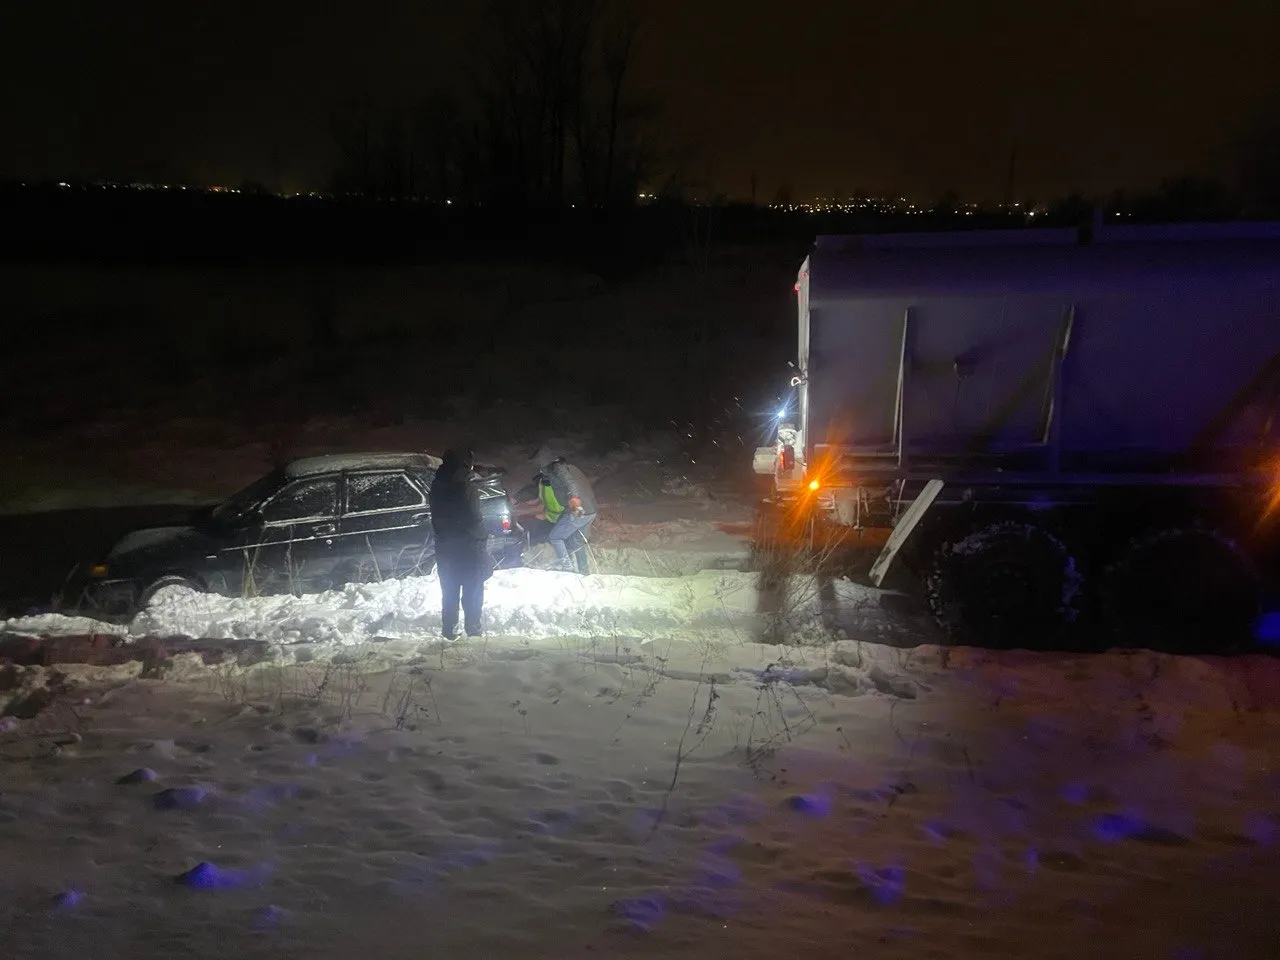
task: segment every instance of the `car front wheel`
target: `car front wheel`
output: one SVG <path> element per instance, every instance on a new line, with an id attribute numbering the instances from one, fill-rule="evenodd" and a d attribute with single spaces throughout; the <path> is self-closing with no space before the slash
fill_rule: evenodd
<path id="1" fill-rule="evenodd" d="M 172 574 L 159 577 L 145 588 L 139 597 L 137 607 L 139 611 L 146 609 L 159 591 L 172 586 L 182 586 L 202 593 L 202 587 L 190 578 L 182 575 Z"/>

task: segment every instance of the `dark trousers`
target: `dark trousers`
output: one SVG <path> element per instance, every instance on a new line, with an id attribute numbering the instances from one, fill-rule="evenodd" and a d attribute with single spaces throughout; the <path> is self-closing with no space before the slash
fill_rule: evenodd
<path id="1" fill-rule="evenodd" d="M 437 568 L 442 594 L 442 634 L 451 638 L 457 635 L 460 605 L 465 617 L 466 634 L 477 637 L 483 632 L 482 614 L 484 583 L 487 578 L 483 565 L 473 556 L 456 556 L 442 553 L 437 556 Z"/>
<path id="2" fill-rule="evenodd" d="M 596 517 L 594 513 L 575 516 L 565 511 L 547 533 L 547 538 L 557 555 L 557 566 L 565 570 L 573 570 L 575 563 L 579 573 L 585 575 L 589 573 L 589 562 L 586 537 Z"/>

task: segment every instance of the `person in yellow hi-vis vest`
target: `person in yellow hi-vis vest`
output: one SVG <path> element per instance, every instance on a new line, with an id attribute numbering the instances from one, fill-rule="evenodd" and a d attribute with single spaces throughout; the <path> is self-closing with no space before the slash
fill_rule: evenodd
<path id="1" fill-rule="evenodd" d="M 545 537 L 555 551 L 558 569 L 585 575 L 590 573 L 586 535 L 596 517 L 597 505 L 593 489 L 585 474 L 576 466 L 542 448 L 534 458 L 538 471 L 533 480 L 516 494 L 518 502 L 538 501 L 544 511 Z"/>

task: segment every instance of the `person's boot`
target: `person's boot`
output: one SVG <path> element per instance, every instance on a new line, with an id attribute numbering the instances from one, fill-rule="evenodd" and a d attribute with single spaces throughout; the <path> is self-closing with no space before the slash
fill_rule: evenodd
<path id="1" fill-rule="evenodd" d="M 585 576 L 590 575 L 590 558 L 586 549 L 580 549 L 575 553 L 574 558 L 578 574 Z"/>

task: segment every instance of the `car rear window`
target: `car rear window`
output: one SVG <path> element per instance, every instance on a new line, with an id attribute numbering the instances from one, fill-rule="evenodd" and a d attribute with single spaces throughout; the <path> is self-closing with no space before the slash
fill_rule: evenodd
<path id="1" fill-rule="evenodd" d="M 425 500 L 421 493 L 412 485 L 404 474 L 399 472 L 389 473 L 376 473 L 352 474 L 347 477 L 347 491 L 346 510 L 348 514 L 408 508 L 425 505 Z"/>

